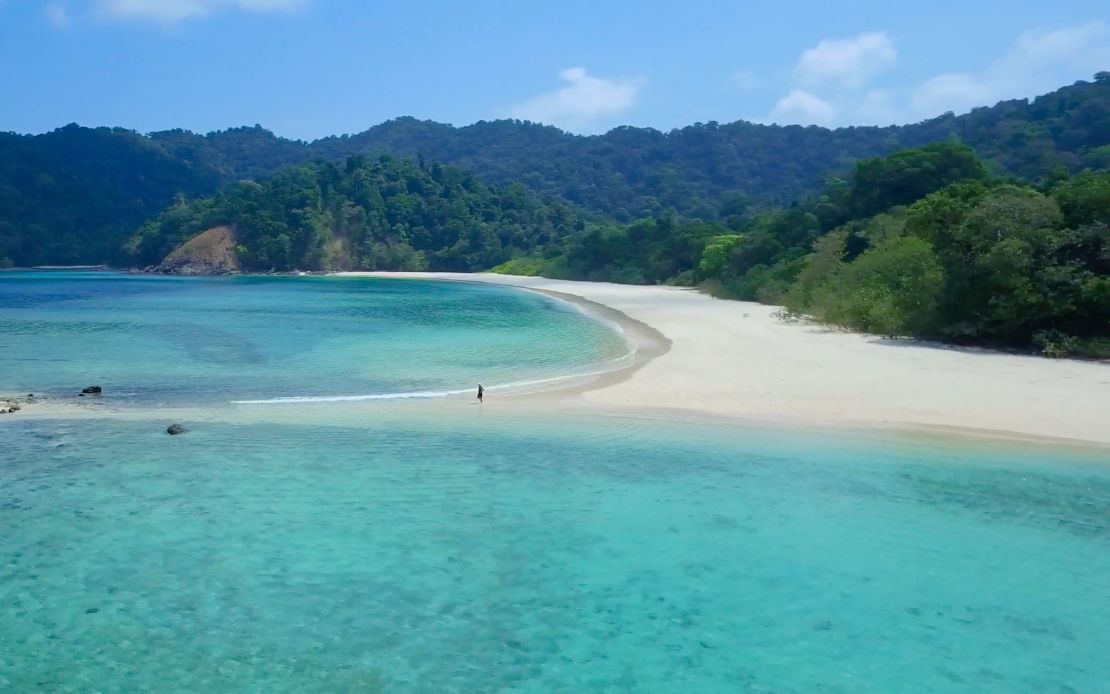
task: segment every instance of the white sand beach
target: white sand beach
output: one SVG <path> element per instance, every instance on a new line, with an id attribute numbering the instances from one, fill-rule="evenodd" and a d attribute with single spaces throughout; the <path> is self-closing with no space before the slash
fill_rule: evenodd
<path id="1" fill-rule="evenodd" d="M 957 428 L 969 433 L 1061 439 L 1110 445 L 1110 364 L 1051 359 L 882 338 L 831 330 L 821 326 L 778 319 L 775 306 L 715 299 L 690 289 L 636 286 L 490 274 L 428 273 L 343 273 L 348 275 L 477 281 L 558 293 L 606 306 L 661 333 L 670 343 L 669 350 L 652 344 L 650 331 L 626 322 L 626 332 L 646 349 L 659 354 L 626 377 L 602 379 L 574 396 L 581 401 L 614 408 L 663 408 L 685 413 L 799 424 L 924 428 Z"/>

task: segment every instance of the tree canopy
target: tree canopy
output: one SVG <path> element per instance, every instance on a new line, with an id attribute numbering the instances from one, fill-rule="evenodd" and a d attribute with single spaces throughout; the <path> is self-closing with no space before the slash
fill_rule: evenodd
<path id="1" fill-rule="evenodd" d="M 126 244 L 127 255 L 135 265 L 157 264 L 172 248 L 203 230 L 220 225 L 231 225 L 236 231 L 240 264 L 247 270 L 332 269 L 433 270 L 469 271 L 486 269 L 527 250 L 545 246 L 586 226 L 583 216 L 563 201 L 543 201 L 517 184 L 502 188 L 488 186 L 472 175 L 450 166 L 435 164 L 428 166 L 383 156 L 374 161 L 354 156 L 341 165 L 323 162 L 293 167 L 261 182 L 244 181 L 209 198 L 190 202 L 182 199 L 140 229 Z"/>
<path id="2" fill-rule="evenodd" d="M 1110 80 L 1098 79 L 1069 86 L 1033 100 L 1007 101 L 959 116 L 948 114 L 913 125 L 882 127 L 825 128 L 734 123 L 700 123 L 667 132 L 625 126 L 597 136 L 575 136 L 545 125 L 509 120 L 482 122 L 460 128 L 402 117 L 353 135 L 326 138 L 309 143 L 281 138 L 257 125 L 200 135 L 180 130 L 141 134 L 117 128 L 90 129 L 72 125 L 39 136 L 0 134 L 0 256 L 17 264 L 126 262 L 121 245 L 137 226 L 181 197 L 203 197 L 245 179 L 260 180 L 287 166 L 319 160 L 341 162 L 352 156 L 390 156 L 457 165 L 495 186 L 518 184 L 542 197 L 560 198 L 589 212 L 622 223 L 663 216 L 719 222 L 731 226 L 757 212 L 826 190 L 825 179 L 851 167 L 855 161 L 955 138 L 971 147 L 991 172 L 1045 185 L 1067 173 L 1110 166 Z M 869 191 L 854 203 L 867 206 Z M 867 209 L 857 206 L 851 214 L 862 215 Z"/>

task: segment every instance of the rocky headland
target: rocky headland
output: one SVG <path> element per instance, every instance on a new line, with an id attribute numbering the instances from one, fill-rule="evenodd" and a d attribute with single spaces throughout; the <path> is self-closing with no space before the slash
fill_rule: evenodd
<path id="1" fill-rule="evenodd" d="M 163 259 L 159 265 L 148 267 L 144 271 L 163 274 L 190 275 L 218 275 L 239 274 L 240 266 L 236 252 L 236 239 L 234 227 L 224 225 L 212 228 L 193 237 L 182 244 Z"/>

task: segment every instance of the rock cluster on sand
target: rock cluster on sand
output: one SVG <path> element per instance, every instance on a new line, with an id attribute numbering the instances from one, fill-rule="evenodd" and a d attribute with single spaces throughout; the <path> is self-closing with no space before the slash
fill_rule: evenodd
<path id="1" fill-rule="evenodd" d="M 219 226 L 207 230 L 193 237 L 171 252 L 159 265 L 146 268 L 145 271 L 166 274 L 189 275 L 217 275 L 236 274 L 241 270 L 236 253 L 236 239 L 234 229 L 229 226 Z"/>
<path id="2" fill-rule="evenodd" d="M 0 414 L 6 414 L 18 412 L 22 409 L 22 405 L 20 401 L 14 398 L 7 398 L 5 399 L 0 399 Z"/>

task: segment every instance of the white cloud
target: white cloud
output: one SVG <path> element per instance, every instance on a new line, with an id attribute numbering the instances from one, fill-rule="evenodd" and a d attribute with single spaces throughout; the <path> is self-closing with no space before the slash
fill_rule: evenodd
<path id="1" fill-rule="evenodd" d="M 814 47 L 804 52 L 799 59 L 796 69 L 803 84 L 811 86 L 832 82 L 846 88 L 857 89 L 863 86 L 876 74 L 893 66 L 897 61 L 897 54 L 892 42 L 886 32 L 862 33 L 852 39 L 824 39 Z"/>
<path id="2" fill-rule="evenodd" d="M 621 79 L 611 79 L 592 77 L 584 68 L 577 67 L 562 70 L 558 76 L 566 85 L 514 106 L 510 110 L 512 117 L 555 125 L 567 129 L 577 130 L 587 127 L 600 119 L 617 115 L 633 105 L 643 84 L 643 78 Z"/>
<path id="3" fill-rule="evenodd" d="M 813 94 L 801 89 L 794 89 L 788 95 L 777 102 L 772 112 L 771 117 L 775 122 L 826 125 L 832 123 L 837 114 L 837 109 L 827 101 Z"/>
<path id="4" fill-rule="evenodd" d="M 910 108 L 912 113 L 919 114 L 923 118 L 936 116 L 948 111 L 959 113 L 965 112 L 976 106 L 986 105 L 993 97 L 994 90 L 988 85 L 981 82 L 972 75 L 964 73 L 948 73 L 933 77 L 917 86 L 913 91 L 910 98 Z"/>
<path id="5" fill-rule="evenodd" d="M 860 90 L 878 71 L 894 65 L 897 55 L 885 32 L 862 34 L 851 40 L 837 41 L 826 40 L 802 54 L 797 66 L 798 84 L 806 89 L 796 88 L 776 104 L 770 117 L 780 122 L 813 123 L 826 125 L 865 124 L 883 125 L 914 122 L 938 116 L 949 111 L 959 114 L 979 106 L 989 106 L 1001 100 L 1033 97 L 1080 79 L 1090 79 L 1093 74 L 1110 66 L 1110 27 L 1102 20 L 1067 27 L 1031 30 L 1021 34 L 1007 51 L 978 70 L 937 74 L 919 82 L 896 87 Z"/>
<path id="6" fill-rule="evenodd" d="M 70 22 L 68 13 L 65 7 L 57 3 L 48 3 L 44 9 L 47 21 L 56 28 L 61 29 L 69 28 Z"/>
<path id="7" fill-rule="evenodd" d="M 1092 51 L 1099 55 L 1098 60 L 1105 60 L 1110 53 L 1110 46 L 1107 42 L 1108 28 L 1103 21 L 1094 21 L 1082 25 L 1049 31 L 1037 30 L 1023 33 L 1003 62 L 1016 62 L 1020 64 L 1057 64 L 1061 63 L 1085 66 L 1090 64 Z"/>
<path id="8" fill-rule="evenodd" d="M 852 124 L 869 125 L 885 125 L 898 121 L 898 112 L 893 100 L 892 92 L 886 90 L 874 89 L 867 92 L 852 109 L 851 118 Z"/>
<path id="9" fill-rule="evenodd" d="M 995 92 L 1024 96 L 1056 87 L 1066 80 L 1075 79 L 1067 76 L 1079 73 L 1088 78 L 1097 70 L 1105 69 L 1110 62 L 1110 28 L 1103 21 L 1093 21 L 1085 24 L 1053 30 L 1036 30 L 1023 33 L 1007 53 L 985 70 L 982 80 L 990 85 Z"/>
<path id="10" fill-rule="evenodd" d="M 962 113 L 976 106 L 989 105 L 1003 99 L 1026 98 L 1050 91 L 1079 78 L 1090 79 L 1093 73 L 1110 65 L 1110 28 L 1102 20 L 1053 30 L 1038 29 L 1021 34 L 1009 50 L 978 73 L 947 73 L 930 78 L 912 89 L 905 118 L 911 120 L 933 117 L 947 111 Z"/>
<path id="11" fill-rule="evenodd" d="M 246 11 L 265 13 L 294 11 L 304 4 L 304 0 L 96 0 L 95 6 L 102 13 L 112 17 L 147 20 L 170 24 L 184 20 L 203 16 L 218 10 L 234 8 Z"/>

